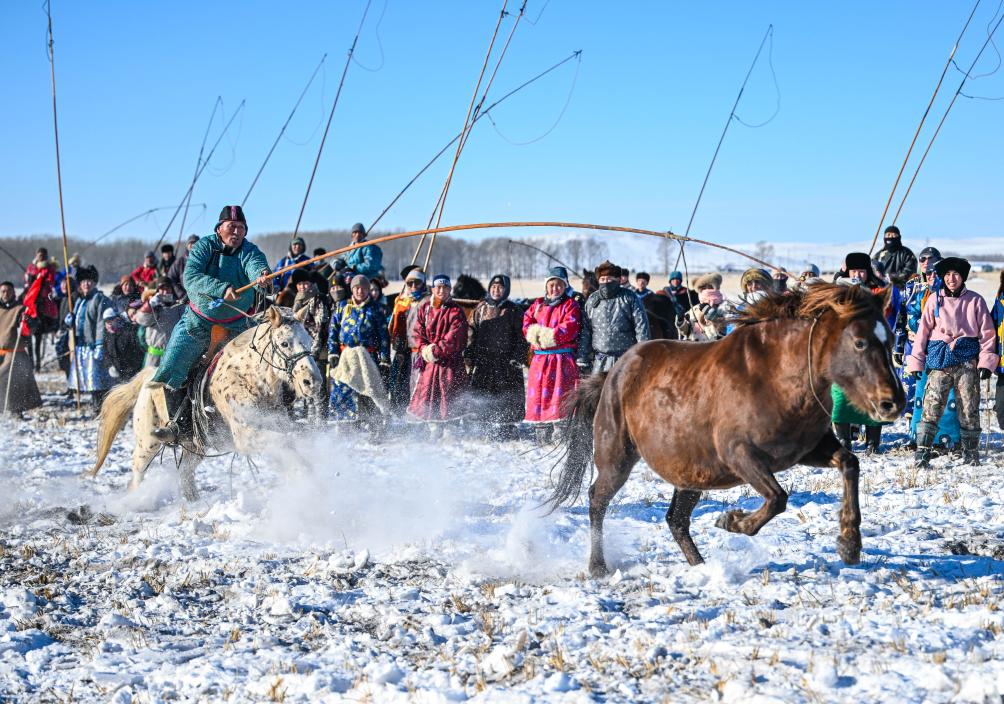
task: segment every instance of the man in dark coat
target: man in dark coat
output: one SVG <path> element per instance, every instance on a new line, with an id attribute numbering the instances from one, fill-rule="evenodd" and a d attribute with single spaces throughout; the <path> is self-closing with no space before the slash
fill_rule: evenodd
<path id="1" fill-rule="evenodd" d="M 471 388 L 485 406 L 479 416 L 492 427 L 493 434 L 499 439 L 511 439 L 515 433 L 514 425 L 523 419 L 525 394 L 522 368 L 527 362 L 528 345 L 522 333 L 522 311 L 509 298 L 511 282 L 508 276 L 497 274 L 490 279 L 487 296 L 477 306 L 472 315 L 470 341 L 464 356 L 472 370 Z"/>
<path id="2" fill-rule="evenodd" d="M 187 297 L 183 282 L 185 269 L 187 265 L 190 251 L 193 247 L 200 239 L 198 235 L 192 234 L 187 239 L 185 253 L 180 256 L 174 257 L 170 267 L 166 275 L 171 281 L 175 290 L 175 295 L 178 300 L 183 300 Z"/>
<path id="3" fill-rule="evenodd" d="M 902 244 L 900 229 L 893 225 L 886 228 L 884 235 L 884 248 L 877 253 L 877 258 L 885 267 L 885 272 L 893 284 L 902 288 L 908 279 L 917 274 L 918 268 L 918 261 L 913 252 Z"/>
<path id="4" fill-rule="evenodd" d="M 596 270 L 600 287 L 597 293 L 587 299 L 584 309 L 584 317 L 588 319 L 588 325 L 583 325 L 578 345 L 578 364 L 580 368 L 591 366 L 593 373 L 608 371 L 620 356 L 636 343 L 650 340 L 650 334 L 647 316 L 639 298 L 632 290 L 621 286 L 621 268 L 606 260 Z"/>

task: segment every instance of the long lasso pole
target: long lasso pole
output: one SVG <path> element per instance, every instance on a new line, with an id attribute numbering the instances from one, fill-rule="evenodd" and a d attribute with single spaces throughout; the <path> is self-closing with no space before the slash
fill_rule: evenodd
<path id="1" fill-rule="evenodd" d="M 503 4 L 487 50 L 480 73 L 471 98 L 452 163 L 436 204 L 430 217 L 427 227 L 431 227 L 438 211 L 441 220 L 446 195 L 449 189 L 456 166 L 466 141 L 465 136 L 472 127 L 471 118 L 488 63 L 502 22 L 506 14 L 507 0 L 503 0 Z M 424 235 L 417 245 L 411 264 L 415 265 L 425 240 Z M 427 269 L 431 254 L 431 249 L 434 244 L 434 236 L 430 246 L 429 253 L 426 257 L 423 268 Z M 440 223 L 436 223 L 437 228 Z"/>
<path id="2" fill-rule="evenodd" d="M 70 281 L 68 246 L 61 178 L 61 165 L 58 128 L 57 105 L 57 98 L 54 65 L 54 43 L 51 14 L 51 2 L 47 0 L 46 5 L 48 36 L 48 57 L 50 62 L 52 91 L 53 117 L 58 191 L 64 261 L 64 267 L 69 311 L 72 317 L 74 313 L 73 293 Z M 72 357 L 76 395 L 76 409 L 79 415 L 81 408 L 80 370 L 76 349 L 76 323 L 75 318 L 69 330 L 69 341 Z"/>
<path id="3" fill-rule="evenodd" d="M 436 227 L 389 235 L 336 249 L 292 265 L 286 266 L 264 277 L 266 281 L 288 272 L 364 246 L 381 244 L 395 240 L 433 234 L 474 230 L 509 228 L 557 228 L 591 230 L 609 233 L 624 233 L 644 235 L 703 245 L 741 256 L 769 269 L 779 271 L 778 267 L 743 251 L 724 245 L 671 232 L 609 225 L 555 221 L 514 221 L 509 222 L 481 223 Z M 235 290 L 235 294 L 242 293 L 258 285 L 253 283 Z"/>
<path id="4" fill-rule="evenodd" d="M 718 142 L 711 161 L 707 170 L 685 230 L 685 236 L 689 236 L 696 214 L 726 135 L 734 119 L 737 108 L 764 46 L 773 33 L 773 27 L 771 23 L 766 31 L 740 88 Z M 679 253 L 673 270 L 679 265 L 681 259 L 683 260 L 686 279 L 686 288 L 690 288 L 689 272 L 684 251 L 684 243 L 680 242 Z"/>
<path id="5" fill-rule="evenodd" d="M 893 224 L 897 220 L 910 193 L 922 167 L 951 110 L 954 105 L 971 73 L 983 52 L 990 42 L 993 34 L 1001 23 L 999 19 L 987 39 L 976 58 L 970 66 L 941 119 L 926 148 L 916 168 L 895 214 Z M 1004 15 L 1002 15 L 1002 20 L 1004 20 Z"/>
<path id="6" fill-rule="evenodd" d="M 367 0 L 359 26 L 351 44 L 332 106 L 325 128 L 304 197 L 291 240 L 297 237 L 303 216 L 309 197 L 330 128 L 333 117 L 339 101 L 349 67 L 351 63 L 357 43 L 362 31 L 372 0 Z"/>
<path id="7" fill-rule="evenodd" d="M 954 45 L 937 83 L 934 91 L 918 125 L 898 173 L 882 214 L 869 251 L 869 255 L 873 252 L 899 183 L 920 133 L 938 93 L 960 43 L 981 1 L 977 0 L 967 20 Z"/>

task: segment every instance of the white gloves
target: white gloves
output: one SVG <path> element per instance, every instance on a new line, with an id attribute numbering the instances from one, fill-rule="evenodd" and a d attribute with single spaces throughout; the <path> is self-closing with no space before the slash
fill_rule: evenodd
<path id="1" fill-rule="evenodd" d="M 538 347 L 541 349 L 549 349 L 557 346 L 555 338 L 555 330 L 552 328 L 540 326 L 537 338 L 538 340 Z"/>
<path id="2" fill-rule="evenodd" d="M 421 350 L 421 355 L 424 361 L 430 364 L 436 362 L 435 350 L 433 345 L 425 345 Z"/>

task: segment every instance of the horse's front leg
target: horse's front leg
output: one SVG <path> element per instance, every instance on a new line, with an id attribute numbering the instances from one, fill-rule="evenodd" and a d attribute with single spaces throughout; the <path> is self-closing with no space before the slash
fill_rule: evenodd
<path id="1" fill-rule="evenodd" d="M 776 480 L 769 464 L 769 457 L 753 446 L 742 445 L 731 449 L 732 471 L 747 483 L 764 498 L 763 506 L 749 514 L 739 509 L 726 512 L 717 519 L 716 526 L 732 532 L 754 535 L 771 519 L 786 509 L 788 495 Z"/>
<path id="2" fill-rule="evenodd" d="M 840 515 L 840 534 L 837 541 L 838 554 L 847 565 L 859 564 L 862 545 L 860 530 L 861 517 L 859 501 L 859 463 L 857 457 L 841 445 L 832 432 L 828 432 L 816 447 L 805 457 L 800 460 L 799 464 L 822 467 L 836 467 L 841 471 L 843 478 L 844 492 Z"/>

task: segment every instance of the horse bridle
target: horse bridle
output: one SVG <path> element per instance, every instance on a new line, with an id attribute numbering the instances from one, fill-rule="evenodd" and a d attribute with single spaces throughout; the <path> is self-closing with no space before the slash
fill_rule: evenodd
<path id="1" fill-rule="evenodd" d="M 262 362 L 277 370 L 284 372 L 286 375 L 291 376 L 293 372 L 293 367 L 302 359 L 311 355 L 310 350 L 305 350 L 292 354 L 288 354 L 281 349 L 274 341 L 274 330 L 270 325 L 268 333 L 268 338 L 266 346 L 260 349 L 256 346 L 259 340 L 257 331 L 253 332 L 252 338 L 250 346 L 253 351 L 259 353 Z M 285 366 L 279 366 L 272 361 L 277 355 Z M 271 347 L 271 354 L 267 360 L 265 356 Z"/>
<path id="2" fill-rule="evenodd" d="M 809 332 L 807 348 L 808 374 L 809 385 L 813 396 L 822 410 L 827 415 L 831 415 L 831 410 L 827 409 L 820 399 L 815 388 L 815 382 L 813 376 L 813 367 L 812 346 L 814 331 L 821 315 L 816 315 L 813 319 Z"/>

